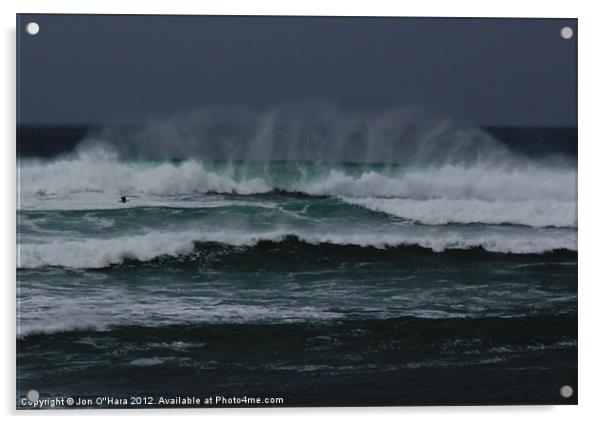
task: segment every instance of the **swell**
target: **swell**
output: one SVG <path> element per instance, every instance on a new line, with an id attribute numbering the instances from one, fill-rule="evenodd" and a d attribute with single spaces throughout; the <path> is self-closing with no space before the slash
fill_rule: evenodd
<path id="1" fill-rule="evenodd" d="M 512 318 L 460 319 L 420 319 L 405 317 L 383 320 L 347 320 L 283 323 L 162 325 L 158 322 L 140 326 L 133 325 L 115 326 L 102 331 L 64 328 L 53 333 L 33 333 L 17 339 L 18 393 L 24 393 L 31 387 L 44 387 L 44 393 L 68 396 L 77 393 L 94 398 L 113 394 L 117 397 L 142 393 L 149 395 L 214 393 L 235 396 L 245 393 L 282 396 L 293 405 L 321 405 L 394 404 L 402 399 L 407 404 L 441 403 L 442 395 L 445 402 L 456 404 L 466 398 L 469 404 L 508 403 L 508 395 L 525 388 L 512 402 L 542 404 L 534 395 L 550 392 L 548 403 L 555 404 L 559 384 L 576 385 L 577 341 L 577 319 L 575 315 Z"/>
<path id="2" fill-rule="evenodd" d="M 157 221 L 167 224 L 193 223 L 201 219 L 218 219 L 226 215 L 244 216 L 250 219 L 278 219 L 297 224 L 309 220 L 327 220 L 335 216 L 345 219 L 350 225 L 368 222 L 397 223 L 401 220 L 412 224 L 432 226 L 460 225 L 523 226 L 537 228 L 576 228 L 576 204 L 572 202 L 538 201 L 525 201 L 521 202 L 437 199 L 426 200 L 340 197 L 336 198 L 318 198 L 292 193 L 277 192 L 264 195 L 246 196 L 225 195 L 194 197 L 189 196 L 147 201 L 145 205 L 139 205 L 140 201 L 135 198 L 125 205 L 107 209 L 96 209 L 20 210 L 19 215 L 20 231 L 31 231 L 46 234 L 62 229 L 69 222 L 71 231 L 81 231 L 83 236 L 93 234 L 94 230 L 121 229 L 148 227 Z"/>
<path id="3" fill-rule="evenodd" d="M 303 340 L 325 334 L 353 338 L 365 342 L 371 338 L 394 337 L 416 342 L 422 346 L 443 341 L 472 341 L 475 347 L 486 347 L 486 339 L 497 339 L 498 343 L 509 344 L 546 344 L 556 342 L 561 338 L 573 341 L 567 346 L 574 347 L 577 336 L 577 319 L 575 315 L 564 314 L 555 316 L 547 315 L 509 317 L 455 318 L 432 318 L 402 317 L 385 319 L 341 320 L 305 320 L 301 322 L 243 323 L 208 323 L 172 324 L 164 325 L 158 322 L 145 325 L 114 325 L 101 328 L 92 326 L 85 328 L 80 327 L 59 326 L 48 329 L 33 330 L 17 338 L 20 344 L 52 343 L 54 334 L 62 334 L 60 341 L 71 348 L 76 347 L 70 342 L 84 338 L 96 337 L 103 338 L 110 337 L 112 342 L 119 345 L 121 339 L 129 343 L 136 342 L 144 343 L 177 341 L 186 340 L 193 347 L 202 347 L 210 340 L 218 340 L 226 338 L 225 334 L 236 334 L 240 339 L 231 343 L 246 345 L 246 338 L 283 345 L 283 340 L 299 338 Z M 460 343 L 456 348 L 463 349 L 469 347 Z M 480 334 L 483 340 L 475 339 Z M 428 340 L 424 339 L 424 334 L 428 334 Z"/>

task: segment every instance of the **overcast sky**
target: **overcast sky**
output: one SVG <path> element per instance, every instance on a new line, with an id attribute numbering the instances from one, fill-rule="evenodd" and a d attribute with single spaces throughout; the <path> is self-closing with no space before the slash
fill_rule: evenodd
<path id="1" fill-rule="evenodd" d="M 402 106 L 420 107 L 477 125 L 576 125 L 577 21 L 568 19 L 465 19 L 157 16 L 68 15 L 18 15 L 18 45 L 19 119 L 27 123 L 79 123 L 102 124 L 136 122 L 210 106 L 231 106 L 265 109 L 283 103 L 311 100 L 327 101 L 351 110 L 379 110 Z M 39 22 L 40 32 L 35 37 L 25 33 L 24 27 L 29 21 Z M 569 40 L 559 37 L 562 26 L 572 26 L 576 36 Z"/>

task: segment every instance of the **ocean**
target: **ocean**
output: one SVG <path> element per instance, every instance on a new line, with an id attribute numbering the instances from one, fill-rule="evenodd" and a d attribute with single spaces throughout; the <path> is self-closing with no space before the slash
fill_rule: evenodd
<path id="1" fill-rule="evenodd" d="M 254 160 L 153 159 L 124 156 L 108 147 L 94 144 L 57 157 L 20 156 L 18 181 L 17 404 L 28 389 L 38 390 L 41 398 L 72 396 L 95 399 L 99 396 L 148 397 L 155 403 L 125 407 L 153 407 L 160 396 L 235 397 L 282 398 L 282 406 L 550 404 L 577 403 L 577 164 L 562 151 L 553 157 L 513 153 L 467 155 L 463 146 L 458 161 L 422 160 L 424 151 L 405 164 L 379 161 Z M 561 386 L 571 385 L 576 393 L 567 400 L 558 394 Z"/>

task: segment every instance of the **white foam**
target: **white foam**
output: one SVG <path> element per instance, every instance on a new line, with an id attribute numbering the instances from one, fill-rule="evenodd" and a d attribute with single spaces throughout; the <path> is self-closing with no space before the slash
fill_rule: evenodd
<path id="1" fill-rule="evenodd" d="M 357 178 L 338 170 L 333 170 L 322 180 L 312 181 L 293 187 L 298 191 L 314 195 L 338 195 L 357 198 L 378 197 L 420 199 L 444 198 L 449 199 L 468 199 L 518 201 L 538 199 L 549 199 L 566 202 L 576 201 L 576 171 L 571 169 L 549 169 L 532 166 L 515 168 L 483 166 L 478 165 L 467 167 L 448 165 L 440 168 L 416 170 L 394 174 L 383 174 L 373 171 L 364 172 Z"/>
<path id="2" fill-rule="evenodd" d="M 309 320 L 326 320 L 343 318 L 344 314 L 316 307 L 285 303 L 279 304 L 277 300 L 264 305 L 238 300 L 234 303 L 222 303 L 212 298 L 200 297 L 192 292 L 186 297 L 176 297 L 143 289 L 134 292 L 126 287 L 119 287 L 109 292 L 91 286 L 90 291 L 67 296 L 59 296 L 49 299 L 41 299 L 35 296 L 35 288 L 30 295 L 35 298 L 27 310 L 22 306 L 16 335 L 21 339 L 33 335 L 85 330 L 106 331 L 116 326 L 141 326 L 170 325 L 235 323 L 284 322 L 297 322 Z M 188 345 L 177 342 L 166 347 L 172 350 L 185 350 L 191 347 L 203 347 L 202 343 Z"/>
<path id="3" fill-rule="evenodd" d="M 451 249 L 466 249 L 480 247 L 490 252 L 513 253 L 517 254 L 540 253 L 561 249 L 576 250 L 576 232 L 567 230 L 541 232 L 507 231 L 500 232 L 484 231 L 425 231 L 418 228 L 408 228 L 397 232 L 371 231 L 342 232 L 338 231 L 285 229 L 259 232 L 253 232 L 246 230 L 218 230 L 165 232 L 153 231 L 143 235 L 132 235 L 107 239 L 91 238 L 84 240 L 59 240 L 48 243 L 22 243 L 19 247 L 19 268 L 29 269 L 50 266 L 57 266 L 71 268 L 99 268 L 121 264 L 127 259 L 142 261 L 149 261 L 162 256 L 176 257 L 193 253 L 195 242 L 214 242 L 232 246 L 252 246 L 261 241 L 272 241 L 279 242 L 289 235 L 298 237 L 302 241 L 313 244 L 326 243 L 367 247 L 384 248 L 399 246 L 418 246 L 441 252 Z"/>
<path id="4" fill-rule="evenodd" d="M 443 225 L 452 223 L 465 224 L 479 223 L 486 224 L 516 224 L 537 227 L 577 227 L 577 221 L 576 202 L 548 200 L 496 201 L 487 201 L 475 199 L 427 199 L 423 200 L 405 199 L 359 198 L 341 197 L 348 204 L 358 205 L 374 211 L 382 212 L 397 217 L 407 219 L 429 225 Z"/>
<path id="5" fill-rule="evenodd" d="M 20 179 L 19 194 L 25 198 L 32 197 L 64 196 L 75 193 L 98 193 L 111 195 L 110 207 L 115 207 L 114 203 L 121 194 L 157 195 L 162 196 L 213 192 L 246 194 L 267 192 L 273 189 L 260 178 L 252 178 L 242 181 L 235 181 L 230 175 L 219 175 L 206 169 L 202 162 L 190 160 L 179 164 L 168 162 L 142 166 L 141 165 L 118 161 L 114 155 L 99 148 L 89 152 L 84 152 L 74 157 L 49 162 L 31 161 L 21 161 L 20 166 Z"/>
<path id="6" fill-rule="evenodd" d="M 115 208 L 120 195 L 140 196 L 143 205 L 150 199 L 160 203 L 162 197 L 171 196 L 196 195 L 210 192 L 219 193 L 258 194 L 276 189 L 301 192 L 313 195 L 337 195 L 356 198 L 384 197 L 422 200 L 427 199 L 469 199 L 513 202 L 539 200 L 553 200 L 559 202 L 576 202 L 576 170 L 572 168 L 549 168 L 518 160 L 512 166 L 507 162 L 496 164 L 475 163 L 469 166 L 447 165 L 436 168 L 425 168 L 409 170 L 386 170 L 379 172 L 368 170 L 355 177 L 335 168 L 323 176 L 314 175 L 310 172 L 300 172 L 303 176 L 294 181 L 275 179 L 267 170 L 265 175 L 235 178 L 234 168 L 227 167 L 219 171 L 209 171 L 202 161 L 190 160 L 179 164 L 166 162 L 140 164 L 119 161 L 114 154 L 97 147 L 72 157 L 51 162 L 25 161 L 20 162 L 19 207 L 38 209 L 52 205 L 72 209 L 72 203 L 93 208 Z"/>
<path id="7" fill-rule="evenodd" d="M 153 366 L 162 364 L 167 361 L 174 359 L 175 358 L 165 358 L 154 357 L 150 358 L 140 358 L 133 360 L 129 362 L 129 365 L 143 367 Z"/>

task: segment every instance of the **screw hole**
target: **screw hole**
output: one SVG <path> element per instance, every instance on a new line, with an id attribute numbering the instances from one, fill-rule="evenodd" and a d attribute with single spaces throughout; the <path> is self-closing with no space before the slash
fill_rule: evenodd
<path id="1" fill-rule="evenodd" d="M 26 395 L 26 397 L 29 401 L 34 402 L 38 400 L 39 398 L 39 392 L 36 390 L 29 390 Z"/>
<path id="2" fill-rule="evenodd" d="M 572 397 L 573 393 L 573 389 L 571 386 L 567 385 L 560 387 L 560 395 L 564 398 L 568 398 Z"/>
<path id="3" fill-rule="evenodd" d="M 570 27 L 566 26 L 561 29 L 560 34 L 562 38 L 567 40 L 572 38 L 573 36 L 573 29 Z"/>
<path id="4" fill-rule="evenodd" d="M 31 35 L 36 35 L 38 34 L 40 29 L 39 25 L 35 22 L 31 22 L 26 25 L 26 32 Z"/>

